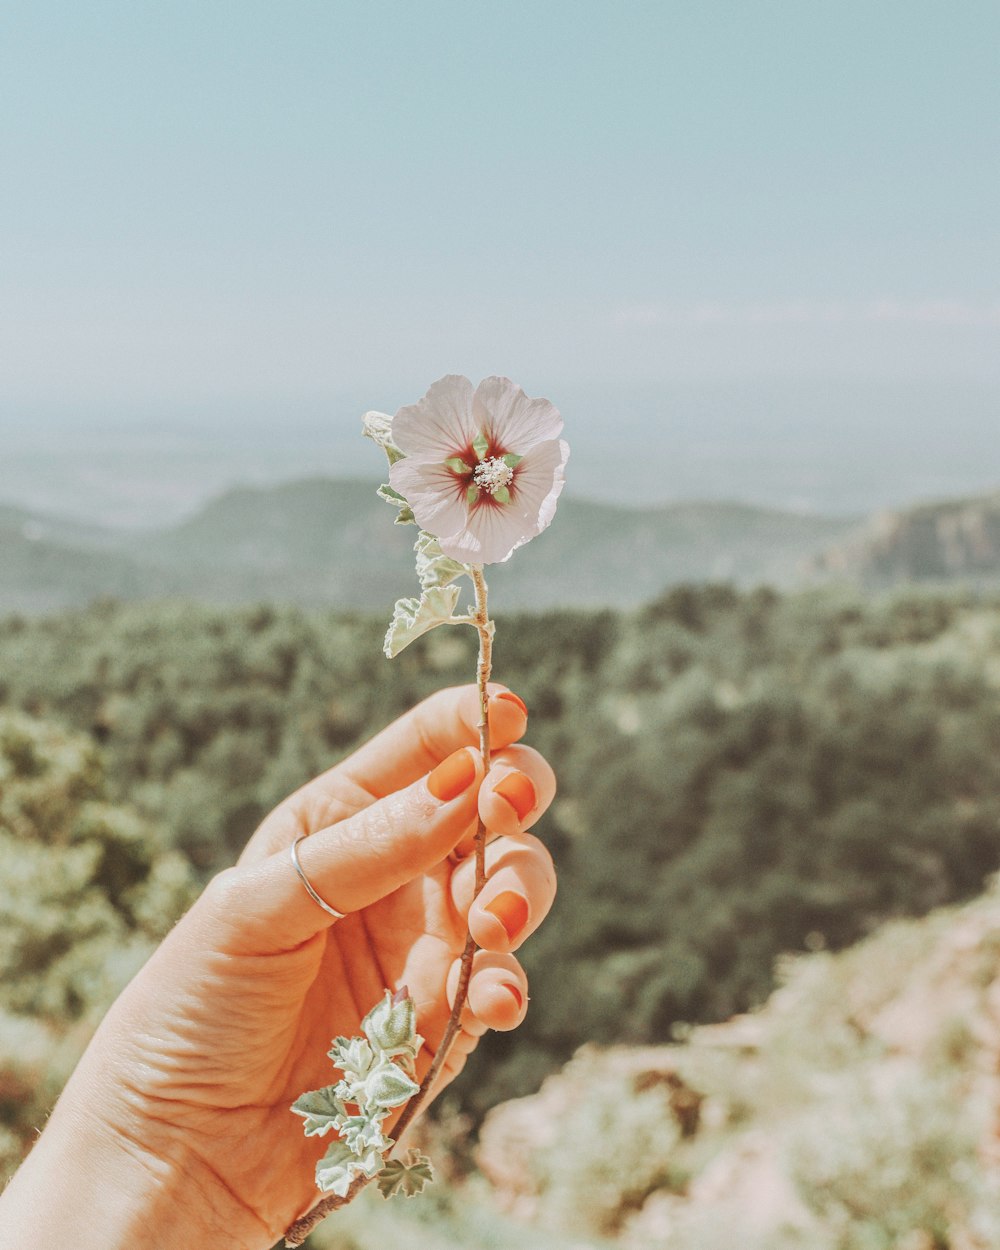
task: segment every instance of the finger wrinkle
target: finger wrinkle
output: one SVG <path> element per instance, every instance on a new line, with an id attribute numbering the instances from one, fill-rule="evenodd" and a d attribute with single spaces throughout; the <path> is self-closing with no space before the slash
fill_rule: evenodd
<path id="1" fill-rule="evenodd" d="M 349 768 L 335 773 L 329 779 L 329 788 L 325 787 L 314 797 L 310 806 L 310 816 L 305 822 L 311 831 L 345 820 L 375 803 L 379 797 L 350 773 Z"/>

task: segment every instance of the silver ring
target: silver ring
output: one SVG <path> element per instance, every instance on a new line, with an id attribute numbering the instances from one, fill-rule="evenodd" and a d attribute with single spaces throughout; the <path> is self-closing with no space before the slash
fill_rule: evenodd
<path id="1" fill-rule="evenodd" d="M 307 878 L 300 863 L 298 856 L 298 844 L 308 835 L 302 834 L 291 845 L 290 850 L 291 860 L 295 870 L 311 898 L 326 912 L 336 920 L 341 920 L 345 918 L 345 914 L 330 906 L 317 892 Z"/>

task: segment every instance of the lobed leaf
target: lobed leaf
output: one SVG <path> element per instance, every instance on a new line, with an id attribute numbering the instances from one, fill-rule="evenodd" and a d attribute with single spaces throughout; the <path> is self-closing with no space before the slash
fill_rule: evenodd
<path id="1" fill-rule="evenodd" d="M 406 1164 L 394 1158 L 386 1161 L 378 1180 L 378 1187 L 384 1198 L 388 1198 L 398 1194 L 411 1198 L 422 1192 L 426 1185 L 433 1181 L 433 1170 L 430 1160 L 424 1155 L 411 1149 L 408 1153 Z"/>
<path id="2" fill-rule="evenodd" d="M 427 588 L 419 598 L 406 598 L 398 600 L 395 606 L 393 618 L 386 635 L 383 648 L 388 658 L 393 658 L 417 638 L 437 626 L 451 623 L 454 610 L 459 598 L 459 591 L 456 586 Z"/>
<path id="3" fill-rule="evenodd" d="M 471 575 L 470 567 L 444 554 L 437 537 L 425 531 L 421 530 L 414 546 L 416 557 L 416 568 L 421 587 L 425 590 L 435 586 L 442 587 L 449 584 L 462 575 Z"/>
<path id="4" fill-rule="evenodd" d="M 396 491 L 388 484 L 382 484 L 377 490 L 377 495 L 385 501 L 398 508 L 398 513 L 395 519 L 395 524 L 416 524 L 416 520 L 408 502 L 403 495 Z"/>
<path id="5" fill-rule="evenodd" d="M 390 465 L 401 459 L 405 458 L 403 453 L 396 447 L 391 438 L 392 417 L 386 414 L 375 411 L 367 411 L 362 418 L 364 436 L 369 438 L 382 448 L 386 455 Z"/>
<path id="6" fill-rule="evenodd" d="M 338 1131 L 339 1123 L 346 1115 L 346 1107 L 337 1093 L 339 1086 L 330 1086 L 308 1092 L 300 1096 L 292 1106 L 290 1110 L 304 1118 L 304 1132 L 306 1136 L 323 1136 L 332 1129 Z"/>

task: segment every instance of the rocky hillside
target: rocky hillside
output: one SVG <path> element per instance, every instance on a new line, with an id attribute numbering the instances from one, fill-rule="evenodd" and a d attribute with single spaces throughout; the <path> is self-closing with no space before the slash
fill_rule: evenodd
<path id="1" fill-rule="evenodd" d="M 983 497 L 930 504 L 904 511 L 880 514 L 845 541 L 836 544 L 810 565 L 816 574 L 856 580 L 872 588 L 882 588 L 902 582 L 962 582 L 967 584 L 995 586 L 1000 580 L 1000 492 Z"/>
<path id="2" fill-rule="evenodd" d="M 583 1050 L 535 1096 L 500 1106 L 485 1121 L 478 1158 L 500 1205 L 531 1224 L 608 1237 L 636 1250 L 662 1246 L 675 1250 L 861 1250 L 865 1248 L 990 1250 L 1000 1244 L 1000 1190 L 996 1170 L 1000 1145 L 1000 889 L 995 887 L 976 903 L 917 921 L 896 922 L 845 954 L 802 956 L 784 968 L 784 985 L 758 1013 L 696 1030 L 680 1046 L 640 1049 Z"/>
<path id="3" fill-rule="evenodd" d="M 995 884 L 984 897 L 959 909 L 942 910 L 918 921 L 895 921 L 855 947 L 833 956 L 822 951 L 786 962 L 782 986 L 759 1012 L 695 1030 L 677 1044 L 655 1047 L 585 1047 L 533 1096 L 502 1104 L 484 1121 L 476 1157 L 480 1174 L 439 1185 L 436 1207 L 362 1204 L 344 1213 L 339 1237 L 320 1244 L 368 1250 L 392 1240 L 427 1250 L 560 1247 L 589 1250 L 995 1250 L 1000 1241 L 1000 889 Z M 437 1141 L 433 1153 L 448 1164 L 448 1144 Z"/>

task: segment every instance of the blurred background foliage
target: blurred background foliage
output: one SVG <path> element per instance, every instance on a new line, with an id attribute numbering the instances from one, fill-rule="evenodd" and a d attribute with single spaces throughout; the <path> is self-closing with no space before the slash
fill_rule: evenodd
<path id="1" fill-rule="evenodd" d="M 196 893 L 196 874 L 186 856 L 174 849 L 130 803 L 110 800 L 101 752 L 89 736 L 15 712 L 0 712 L 0 880 L 4 884 L 0 921 L 0 1170 L 11 1171 L 31 1142 L 84 1045 L 114 996 L 144 961 Z"/>
<path id="2" fill-rule="evenodd" d="M 538 828 L 560 867 L 560 890 L 552 918 L 522 952 L 532 985 L 533 1006 L 517 1035 L 488 1036 L 441 1110 L 442 1123 L 461 1123 L 447 1149 L 461 1158 L 468 1133 L 494 1104 L 535 1091 L 584 1044 L 662 1043 L 762 1003 L 774 987 L 776 961 L 785 953 L 845 948 L 886 921 L 974 896 L 1000 860 L 1000 600 L 956 592 L 902 591 L 874 600 L 834 588 L 790 594 L 707 585 L 675 588 L 635 613 L 564 611 L 499 620 L 494 674 L 524 697 L 531 711 L 527 740 L 545 753 L 559 773 L 560 795 Z M 211 873 L 231 862 L 268 808 L 432 690 L 470 677 L 475 640 L 457 631 L 437 631 L 390 664 L 381 654 L 381 620 L 277 606 L 225 609 L 182 603 L 104 604 L 64 615 L 0 621 L 0 1161 L 8 1172 L 22 1154 L 105 1007 Z M 619 1184 L 601 1154 L 584 1163 L 539 1155 L 550 1232 L 574 1209 L 593 1245 L 621 1233 L 623 1212 L 641 1206 L 651 1192 L 673 1193 L 689 1173 L 676 1122 L 657 1120 L 658 1094 L 627 1099 L 610 1075 L 572 1117 L 574 1139 L 588 1138 L 590 1120 L 631 1126 L 617 1153 Z M 845 1162 L 817 1148 L 796 1151 L 795 1191 L 840 1222 L 855 1181 L 817 1182 Z M 466 1199 L 449 1210 L 456 1244 L 479 1245 Z M 928 1124 L 920 1090 L 900 1102 L 901 1114 Z M 938 1127 L 949 1094 L 932 1092 Z M 869 1149 L 885 1150 L 874 1115 Z M 804 1031 L 829 1033 L 829 1018 Z M 844 1247 L 884 1244 L 847 1238 Z"/>

